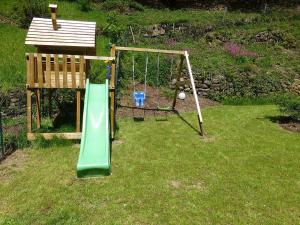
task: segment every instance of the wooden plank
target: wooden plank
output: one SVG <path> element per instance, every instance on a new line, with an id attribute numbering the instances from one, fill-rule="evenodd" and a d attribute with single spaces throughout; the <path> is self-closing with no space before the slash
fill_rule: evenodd
<path id="1" fill-rule="evenodd" d="M 92 60 L 107 61 L 111 61 L 115 60 L 115 57 L 98 56 L 90 56 L 84 55 L 84 59 L 87 60 Z M 72 58 L 70 57 L 73 56 L 77 59 L 81 58 L 80 57 L 80 55 L 67 55 L 68 58 Z M 27 56 L 29 56 L 29 54 L 33 54 L 33 56 L 37 56 L 37 53 L 26 53 Z M 58 58 L 63 58 L 63 54 L 57 54 Z M 46 54 L 42 54 L 41 53 L 42 57 L 46 57 Z M 50 54 L 51 57 L 54 57 L 55 54 Z"/>
<path id="2" fill-rule="evenodd" d="M 57 32 L 64 31 L 81 30 L 83 32 L 91 33 L 95 33 L 95 28 L 91 28 L 82 26 L 78 26 L 74 27 L 65 25 L 58 24 L 59 28 L 57 31 Z M 53 30 L 53 29 L 52 25 L 42 24 L 31 24 L 29 29 L 33 29 L 44 30 Z"/>
<path id="3" fill-rule="evenodd" d="M 48 87 L 51 87 L 51 57 L 48 53 L 46 56 L 46 80 L 45 78 L 46 82 L 46 86 Z"/>
<path id="4" fill-rule="evenodd" d="M 95 33 L 93 32 L 83 32 L 79 30 L 69 31 L 62 31 L 60 30 L 59 32 L 51 30 L 40 30 L 32 28 L 30 29 L 29 29 L 28 33 L 37 35 L 38 34 L 47 34 L 52 35 L 56 34 L 61 35 L 72 36 L 70 35 L 85 36 L 90 37 L 95 36 Z"/>
<path id="5" fill-rule="evenodd" d="M 60 19 L 56 20 L 60 23 L 78 24 L 89 25 L 91 25 L 96 26 L 96 22 L 86 21 L 71 20 L 67 20 Z M 48 22 L 48 23 L 51 22 L 51 19 L 45 18 L 34 17 L 32 21 L 37 22 L 37 21 Z"/>
<path id="6" fill-rule="evenodd" d="M 77 100 L 76 109 L 76 132 L 80 132 L 81 127 L 80 126 L 81 108 L 81 104 L 80 106 L 81 100 L 81 94 L 80 90 L 77 90 L 76 95 Z"/>
<path id="7" fill-rule="evenodd" d="M 75 56 L 71 56 L 71 73 L 72 79 L 71 77 L 72 81 L 72 88 L 76 88 L 76 71 L 75 60 Z"/>
<path id="8" fill-rule="evenodd" d="M 180 61 L 178 68 L 178 73 L 176 79 L 176 84 L 180 79 L 181 75 L 183 66 L 184 58 L 183 54 L 182 56 L 181 54 Z M 178 90 L 179 90 L 179 86 L 177 84 L 175 87 L 175 91 L 173 99 L 172 108 L 174 110 L 176 105 Z"/>
<path id="9" fill-rule="evenodd" d="M 41 103 L 41 96 L 40 89 L 37 89 L 36 92 L 36 111 L 37 109 L 36 114 L 36 126 L 38 130 L 41 126 L 41 113 L 40 109 Z"/>
<path id="10" fill-rule="evenodd" d="M 70 38 L 74 40 L 85 40 L 94 41 L 95 39 L 96 38 L 92 35 L 69 35 L 63 34 L 45 33 L 39 33 L 35 32 L 33 33 L 29 32 L 26 39 L 43 38 L 51 39 L 55 38 L 56 39 L 60 39 L 64 40 L 66 39 L 70 39 Z"/>
<path id="11" fill-rule="evenodd" d="M 55 87 L 59 88 L 59 66 L 58 55 L 55 54 L 54 57 L 54 64 L 55 80 Z"/>
<path id="12" fill-rule="evenodd" d="M 193 77 L 191 65 L 189 59 L 189 55 L 187 51 L 185 51 L 185 56 L 188 72 L 191 83 L 192 88 L 195 101 L 198 117 L 198 122 L 200 130 L 200 135 L 203 136 L 204 136 L 203 122 L 201 110 L 197 93 L 194 80 L 194 77 Z"/>
<path id="13" fill-rule="evenodd" d="M 85 63 L 84 56 L 80 56 L 80 61 L 79 76 L 79 87 L 82 87 L 80 88 L 84 87 L 84 81 L 83 83 L 84 77 L 84 73 L 85 67 L 84 69 Z"/>
<path id="14" fill-rule="evenodd" d="M 82 28 L 87 29 L 94 29 L 95 31 L 96 26 L 92 25 L 88 25 L 77 23 L 78 24 L 73 23 L 75 24 L 65 23 L 58 23 L 58 28 L 67 28 L 78 29 Z M 30 26 L 31 28 L 31 26 L 38 27 L 51 27 L 49 26 L 53 27 L 51 26 L 53 25 L 48 22 L 37 21 L 33 21 Z"/>
<path id="15" fill-rule="evenodd" d="M 52 118 L 52 97 L 53 89 L 49 89 L 48 92 L 48 114 L 49 118 Z"/>
<path id="16" fill-rule="evenodd" d="M 31 86 L 30 85 L 29 82 L 31 74 L 30 67 L 30 62 L 29 57 L 26 57 L 26 72 L 27 70 L 26 83 L 27 87 Z"/>
<path id="17" fill-rule="evenodd" d="M 116 65 L 114 61 L 113 62 L 111 65 L 111 73 L 110 84 L 110 88 L 114 90 L 111 92 L 110 93 L 110 120 L 111 134 L 111 138 L 114 139 L 115 129 L 115 92 L 116 74 Z M 114 44 L 111 49 L 111 51 L 110 55 L 113 57 L 115 57 L 116 51 L 116 47 Z"/>
<path id="18" fill-rule="evenodd" d="M 67 69 L 68 67 L 67 62 L 68 64 L 67 59 L 67 55 L 63 55 L 63 87 L 67 87 Z"/>
<path id="19" fill-rule="evenodd" d="M 127 51 L 144 52 L 160 53 L 169 54 L 173 54 L 184 55 L 184 51 L 167 50 L 159 49 L 140 48 L 130 47 L 126 47 L 116 46 L 116 51 Z"/>
<path id="20" fill-rule="evenodd" d="M 45 42 L 50 42 L 67 43 L 72 43 L 87 44 L 94 44 L 95 42 L 95 40 L 88 40 L 80 39 L 76 40 L 72 38 L 66 39 L 65 39 L 58 37 L 51 38 L 43 37 L 36 37 L 32 38 L 27 36 L 26 41 L 30 41 Z"/>
<path id="21" fill-rule="evenodd" d="M 26 134 L 28 135 L 27 136 L 28 140 L 32 141 L 36 139 L 37 137 L 41 135 L 42 136 L 47 140 L 50 140 L 54 138 L 55 137 L 62 139 L 66 139 L 73 140 L 81 139 L 81 133 L 34 133 L 30 132 Z"/>
<path id="22" fill-rule="evenodd" d="M 93 44 L 88 44 L 73 42 L 75 43 L 62 43 L 50 42 L 34 41 L 29 40 L 24 42 L 26 43 L 24 44 L 29 45 L 39 45 L 44 46 L 42 45 L 47 46 L 61 46 L 78 47 L 95 47 L 95 45 Z"/>
<path id="23" fill-rule="evenodd" d="M 30 70 L 29 74 L 30 72 L 29 81 L 29 86 L 32 87 L 34 86 L 34 55 L 35 54 L 31 53 L 29 55 L 29 72 Z"/>
<path id="24" fill-rule="evenodd" d="M 27 132 L 32 132 L 32 95 L 31 90 L 28 90 L 27 88 Z"/>
<path id="25" fill-rule="evenodd" d="M 39 87 L 42 88 L 43 86 L 43 76 L 42 61 L 42 57 L 40 53 L 38 53 L 37 56 L 37 63 L 38 79 Z"/>

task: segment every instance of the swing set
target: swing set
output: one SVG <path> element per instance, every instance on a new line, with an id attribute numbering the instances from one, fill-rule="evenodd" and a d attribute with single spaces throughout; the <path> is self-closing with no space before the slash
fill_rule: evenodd
<path id="1" fill-rule="evenodd" d="M 133 91 L 132 95 L 133 99 L 133 105 L 132 109 L 134 120 L 144 120 L 146 107 L 146 102 L 149 97 L 147 94 L 147 81 L 149 61 L 149 53 L 157 53 L 157 72 L 155 85 L 154 85 L 157 91 L 156 107 L 154 111 L 155 118 L 158 111 L 162 111 L 166 113 L 174 111 L 176 106 L 177 98 L 179 87 L 189 83 L 191 84 L 192 89 L 198 116 L 198 121 L 200 129 L 200 134 L 203 136 L 204 133 L 202 124 L 203 122 L 202 117 L 201 110 L 198 97 L 195 86 L 192 70 L 189 59 L 189 55 L 187 51 L 182 51 L 166 50 L 156 49 L 140 48 L 130 47 L 112 46 L 112 57 L 116 57 L 116 64 L 117 70 L 116 77 L 118 77 L 119 69 L 120 65 L 120 52 L 132 52 L 132 73 Z M 159 82 L 161 74 L 160 67 L 160 60 L 161 54 L 168 55 L 172 55 L 170 71 L 171 77 L 173 76 L 173 63 L 175 57 L 179 57 L 178 72 L 176 77 L 175 75 L 175 89 L 173 97 L 173 101 L 171 106 L 165 105 L 161 105 L 159 101 Z M 137 90 L 136 85 L 136 62 L 134 54 L 136 52 L 145 52 L 146 54 L 145 62 L 144 81 L 144 86 L 143 90 Z M 185 60 L 188 71 L 189 77 L 189 81 L 179 81 L 182 75 L 182 71 L 184 62 Z M 143 110 L 143 117 L 135 117 L 135 109 Z"/>

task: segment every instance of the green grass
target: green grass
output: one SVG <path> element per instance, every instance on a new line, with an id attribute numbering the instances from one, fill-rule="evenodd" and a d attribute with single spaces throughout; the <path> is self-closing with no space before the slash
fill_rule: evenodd
<path id="1" fill-rule="evenodd" d="M 291 133 L 279 127 L 273 120 L 280 115 L 275 106 L 220 106 L 204 110 L 204 123 L 207 136 L 204 140 L 190 127 L 176 116 L 170 116 L 168 121 L 158 122 L 150 118 L 142 123 L 135 123 L 129 119 L 119 121 L 120 130 L 117 141 L 113 144 L 112 163 L 112 175 L 101 179 L 81 180 L 75 179 L 75 168 L 79 151 L 78 147 L 62 147 L 23 150 L 23 159 L 9 165 L 9 158 L 6 165 L 0 165 L 0 224 L 204 224 L 298 224 L 300 215 L 300 172 L 299 168 L 300 152 L 300 141 L 299 134 Z M 193 127 L 197 127 L 197 118 L 192 112 L 182 115 Z"/>
<path id="2" fill-rule="evenodd" d="M 24 45 L 26 33 L 27 31 L 18 28 L 12 25 L 0 24 L 0 41 L 1 45 L 0 50 L 1 61 L 0 66 L 0 88 L 4 90 L 10 89 L 19 86 L 25 86 L 26 69 L 25 52 L 33 51 L 33 49 Z"/>

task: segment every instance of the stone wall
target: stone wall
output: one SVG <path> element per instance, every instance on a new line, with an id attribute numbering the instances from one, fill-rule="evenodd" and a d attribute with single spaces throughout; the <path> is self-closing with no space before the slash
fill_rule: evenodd
<path id="1" fill-rule="evenodd" d="M 228 78 L 222 75 L 217 75 L 205 77 L 201 76 L 201 72 L 193 71 L 197 93 L 200 96 L 211 98 L 214 98 L 223 94 L 230 96 L 239 96 L 239 92 L 232 81 Z M 274 87 L 274 92 L 280 92 L 278 91 L 287 92 L 291 92 L 296 94 L 300 94 L 300 79 L 294 79 L 294 81 L 290 82 L 286 80 L 282 81 L 278 86 Z M 190 85 L 186 83 L 186 85 L 180 87 L 180 90 L 185 92 L 192 93 L 192 89 Z M 188 72 L 185 70 L 183 70 L 183 76 L 180 81 L 189 80 Z M 265 93 L 261 92 L 260 95 L 267 95 L 271 93 L 267 92 Z M 238 87 L 244 89 L 250 88 L 247 86 L 243 87 Z M 172 82 L 174 89 L 174 79 Z"/>
<path id="2" fill-rule="evenodd" d="M 26 91 L 22 89 L 15 89 L 17 90 L 10 91 L 6 93 L 2 92 L 0 92 L 0 109 L 1 113 L 5 116 L 14 116 L 26 114 Z"/>

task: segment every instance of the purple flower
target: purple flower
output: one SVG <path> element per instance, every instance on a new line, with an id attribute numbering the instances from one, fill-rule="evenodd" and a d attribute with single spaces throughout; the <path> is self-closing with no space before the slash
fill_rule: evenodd
<path id="1" fill-rule="evenodd" d="M 236 57 L 240 56 L 249 57 L 253 57 L 253 58 L 258 56 L 259 55 L 255 52 L 244 49 L 239 45 L 235 43 L 229 42 L 227 43 L 225 43 L 224 46 L 225 51 L 230 53 L 232 56 Z"/>

